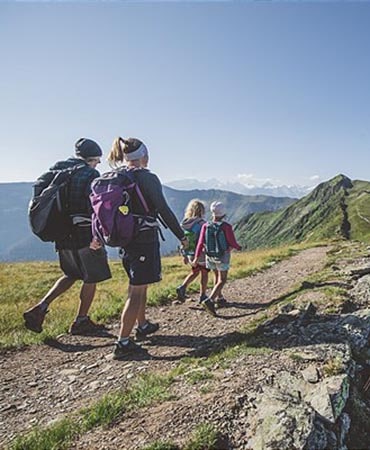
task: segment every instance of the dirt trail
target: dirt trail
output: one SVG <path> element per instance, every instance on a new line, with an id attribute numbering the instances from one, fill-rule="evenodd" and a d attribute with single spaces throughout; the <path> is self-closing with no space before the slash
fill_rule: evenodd
<path id="1" fill-rule="evenodd" d="M 211 318 L 191 299 L 183 304 L 150 309 L 148 317 L 161 323 L 160 331 L 143 344 L 151 356 L 127 361 L 112 361 L 111 354 L 114 338 L 86 338 L 64 335 L 46 345 L 28 347 L 21 351 L 11 351 L 0 354 L 0 445 L 8 442 L 17 434 L 23 432 L 36 423 L 47 424 L 83 406 L 100 397 L 109 390 L 115 390 L 142 371 L 153 370 L 167 371 L 185 356 L 207 354 L 217 343 L 226 339 L 248 321 L 255 313 L 271 301 L 288 293 L 308 276 L 322 269 L 326 261 L 326 246 L 303 251 L 287 260 L 277 263 L 267 270 L 247 278 L 230 282 L 225 289 L 225 297 L 230 301 L 230 305 L 220 311 L 220 318 Z M 116 333 L 118 324 L 112 326 L 112 334 Z"/>

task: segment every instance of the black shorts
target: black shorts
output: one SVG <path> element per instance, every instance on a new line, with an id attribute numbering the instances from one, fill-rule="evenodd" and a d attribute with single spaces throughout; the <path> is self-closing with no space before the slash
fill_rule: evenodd
<path id="1" fill-rule="evenodd" d="M 107 253 L 105 249 L 101 248 L 97 250 L 93 250 L 88 247 L 83 247 L 85 248 L 70 250 L 72 249 L 61 249 L 58 251 L 59 255 L 60 266 L 65 275 L 73 279 L 82 280 L 86 283 L 96 283 L 111 278 L 111 274 L 107 258 Z"/>
<path id="2" fill-rule="evenodd" d="M 124 249 L 122 249 L 122 260 L 123 266 L 129 278 L 131 285 L 144 285 L 158 282 L 162 279 L 161 272 L 160 245 L 158 241 L 153 242 L 143 243 L 137 243 L 133 242 Z"/>

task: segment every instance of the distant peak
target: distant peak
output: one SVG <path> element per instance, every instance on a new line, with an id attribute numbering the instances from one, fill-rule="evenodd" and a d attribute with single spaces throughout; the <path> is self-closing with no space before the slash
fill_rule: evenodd
<path id="1" fill-rule="evenodd" d="M 330 180 L 329 181 L 330 184 L 337 184 L 342 186 L 345 188 L 352 188 L 353 186 L 352 181 L 350 178 L 343 174 L 339 174 Z"/>

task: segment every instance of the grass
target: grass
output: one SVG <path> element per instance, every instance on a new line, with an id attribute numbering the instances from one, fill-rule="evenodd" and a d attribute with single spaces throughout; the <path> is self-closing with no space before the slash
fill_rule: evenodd
<path id="1" fill-rule="evenodd" d="M 219 448 L 217 444 L 219 439 L 219 434 L 216 430 L 212 424 L 202 423 L 193 431 L 192 435 L 189 440 L 184 446 L 180 447 L 174 443 L 162 441 L 157 441 L 147 446 L 141 448 L 141 450 L 180 450 L 180 448 L 183 450 L 216 450 Z"/>
<path id="2" fill-rule="evenodd" d="M 22 315 L 25 310 L 32 306 L 42 298 L 61 274 L 57 263 L 46 262 L 0 264 L 0 293 L 2 313 L 0 317 L 0 347 L 6 348 L 17 347 L 44 342 L 48 338 L 53 338 L 67 331 L 70 324 L 73 320 L 77 307 L 81 283 L 77 283 L 57 300 L 51 306 L 45 322 L 44 330 L 40 335 L 28 331 L 24 328 Z M 91 311 L 92 318 L 100 322 L 108 322 L 119 317 L 125 300 L 128 287 L 127 277 L 124 273 L 120 262 L 114 261 L 110 263 L 113 278 L 99 284 L 96 295 Z M 230 280 L 244 277 L 267 268 L 273 263 L 288 257 L 300 250 L 309 247 L 302 244 L 271 249 L 255 250 L 250 252 L 236 253 L 232 254 L 232 263 L 229 275 Z M 177 256 L 163 258 L 163 281 L 150 287 L 148 291 L 148 304 L 154 306 L 163 305 L 174 299 L 176 295 L 176 288 L 189 272 L 189 267 L 184 265 L 181 258 Z M 190 288 L 190 293 L 199 290 L 198 280 Z M 210 287 L 212 282 L 210 278 Z"/>
<path id="3" fill-rule="evenodd" d="M 326 376 L 328 377 L 340 374 L 344 372 L 345 370 L 345 366 L 343 361 L 341 357 L 337 356 L 326 361 L 322 368 L 325 375 Z"/>
<path id="4" fill-rule="evenodd" d="M 204 423 L 199 425 L 193 433 L 193 435 L 188 444 L 185 445 L 184 450 L 214 450 L 218 447 L 216 447 L 218 439 L 218 433 L 212 424 Z"/>
<path id="5" fill-rule="evenodd" d="M 129 411 L 147 406 L 170 399 L 171 395 L 169 389 L 172 378 L 169 376 L 165 376 L 152 373 L 142 375 L 134 382 L 125 391 L 121 390 L 107 394 L 90 407 L 82 409 L 72 416 L 60 420 L 49 426 L 44 427 L 36 426 L 30 432 L 15 439 L 8 450 L 63 450 L 69 447 L 72 441 L 78 436 L 98 426 L 108 426 L 115 422 L 125 411 Z"/>

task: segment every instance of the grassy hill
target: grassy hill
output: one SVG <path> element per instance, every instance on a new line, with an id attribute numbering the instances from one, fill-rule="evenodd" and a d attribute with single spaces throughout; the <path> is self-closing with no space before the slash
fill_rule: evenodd
<path id="1" fill-rule="evenodd" d="M 317 186 L 310 194 L 284 209 L 276 212 L 251 214 L 237 223 L 236 230 L 239 241 L 248 248 L 268 247 L 297 242 L 322 240 L 339 238 L 359 240 L 370 243 L 370 183 L 365 181 L 353 181 L 343 175 L 339 175 L 334 178 Z"/>

